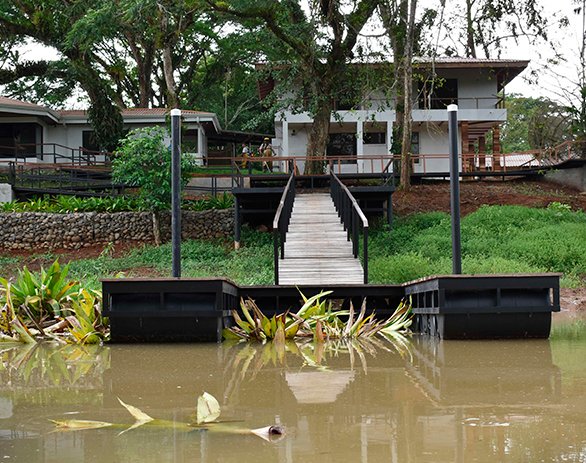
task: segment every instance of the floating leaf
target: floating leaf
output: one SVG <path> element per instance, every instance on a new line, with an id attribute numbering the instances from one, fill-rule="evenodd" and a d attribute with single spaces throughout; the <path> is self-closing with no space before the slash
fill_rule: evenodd
<path id="1" fill-rule="evenodd" d="M 137 421 L 138 422 L 146 423 L 154 420 L 155 419 L 151 417 L 143 412 L 139 409 L 131 405 L 126 404 L 122 400 L 118 398 L 119 401 L 129 412 Z"/>
<path id="2" fill-rule="evenodd" d="M 89 429 L 95 429 L 113 426 L 112 423 L 96 421 L 86 420 L 48 420 L 57 426 L 56 431 L 69 431 Z"/>
<path id="3" fill-rule="evenodd" d="M 217 400 L 210 394 L 204 391 L 203 395 L 198 398 L 197 413 L 197 422 L 198 424 L 211 422 L 217 419 L 220 415 L 221 411 L 220 406 Z"/>

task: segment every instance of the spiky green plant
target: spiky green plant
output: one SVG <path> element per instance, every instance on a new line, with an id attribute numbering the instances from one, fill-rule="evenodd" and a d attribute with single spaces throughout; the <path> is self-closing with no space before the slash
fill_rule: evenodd
<path id="1" fill-rule="evenodd" d="M 19 308 L 25 306 L 26 314 L 40 322 L 43 318 L 62 314 L 62 305 L 70 295 L 74 294 L 78 290 L 79 282 L 67 279 L 69 264 L 62 269 L 57 259 L 46 272 L 42 267 L 39 275 L 33 275 L 26 266 L 20 271 L 16 284 L 9 284 L 6 279 L 0 277 L 0 282 L 4 287 L 4 296 L 0 299 L 0 303 L 6 303 L 9 292 L 14 307 Z"/>
<path id="2" fill-rule="evenodd" d="M 333 311 L 331 302 L 327 304 L 322 298 L 332 292 L 328 291 L 320 293 L 308 299 L 301 293 L 304 304 L 297 313 L 286 312 L 282 314 L 274 316 L 269 320 L 252 300 L 245 301 L 241 299 L 241 308 L 244 316 L 243 320 L 235 310 L 233 314 L 237 326 L 224 331 L 224 338 L 229 339 L 244 339 L 250 341 L 263 341 L 272 339 L 276 341 L 283 341 L 296 338 L 312 338 L 318 342 L 324 342 L 331 339 L 350 339 L 371 337 L 379 332 L 388 333 L 406 331 L 411 324 L 411 302 L 403 301 L 389 319 L 381 321 L 376 320 L 373 313 L 366 317 L 366 298 L 363 302 L 361 310 L 356 319 L 354 308 L 351 302 L 349 311 Z M 348 316 L 348 320 L 344 322 L 341 317 Z"/>

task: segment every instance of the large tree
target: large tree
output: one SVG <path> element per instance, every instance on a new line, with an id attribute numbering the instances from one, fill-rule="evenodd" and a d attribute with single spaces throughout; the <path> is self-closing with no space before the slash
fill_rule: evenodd
<path id="1" fill-rule="evenodd" d="M 279 2 L 268 0 L 251 0 L 224 2 L 215 2 L 207 0 L 213 10 L 226 14 L 257 30 L 261 27 L 269 31 L 278 48 L 282 49 L 280 68 L 286 67 L 290 78 L 294 77 L 304 89 L 303 97 L 308 99 L 307 108 L 313 119 L 308 141 L 307 154 L 306 173 L 322 173 L 325 165 L 325 154 L 333 108 L 335 100 L 344 97 L 341 93 L 341 89 L 347 88 L 348 76 L 353 74 L 352 61 L 357 56 L 356 47 L 360 32 L 373 15 L 379 3 L 379 0 L 352 0 L 344 3 L 334 0 L 322 0 L 309 3 L 309 10 L 305 12 L 299 0 L 290 0 Z"/>
<path id="2" fill-rule="evenodd" d="M 79 84 L 89 97 L 90 103 L 89 117 L 92 121 L 99 141 L 103 148 L 111 150 L 115 148 L 118 140 L 123 134 L 122 117 L 113 103 L 113 96 L 110 88 L 101 75 L 94 66 L 94 57 L 81 47 L 69 44 L 67 40 L 72 25 L 84 18 L 87 10 L 95 4 L 94 0 L 69 1 L 45 0 L 1 0 L 0 5 L 0 38 L 4 43 L 29 40 L 57 50 L 65 59 L 59 62 L 18 63 L 4 70 L 2 77 L 2 84 L 35 75 L 43 75 L 47 72 L 54 73 L 58 70 Z"/>
<path id="3" fill-rule="evenodd" d="M 547 16 L 541 2 L 536 0 L 447 0 L 449 13 L 446 21 L 441 26 L 447 31 L 445 52 L 449 54 L 455 54 L 473 58 L 480 57 L 479 49 L 486 58 L 494 58 L 500 56 L 506 43 L 517 42 L 522 36 L 532 42 L 541 41 L 548 42 L 547 29 L 553 18 Z"/>
<path id="4" fill-rule="evenodd" d="M 379 7 L 384 26 L 390 39 L 393 52 L 395 73 L 398 83 L 396 87 L 396 117 L 398 121 L 396 135 L 400 137 L 401 157 L 400 183 L 406 191 L 410 189 L 412 114 L 413 84 L 413 54 L 418 45 L 416 41 L 419 36 L 416 31 L 417 0 L 384 0 Z"/>

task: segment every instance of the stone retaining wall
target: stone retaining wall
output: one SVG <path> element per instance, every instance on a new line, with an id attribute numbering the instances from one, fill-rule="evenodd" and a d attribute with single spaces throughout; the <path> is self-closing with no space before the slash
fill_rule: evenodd
<path id="1" fill-rule="evenodd" d="M 26 212 L 24 213 L 0 213 L 0 249 L 33 249 L 42 248 L 47 249 L 70 248 L 78 249 L 96 244 L 136 241 L 150 242 L 154 241 L 153 224 L 153 214 L 149 212 L 89 213 L 56 214 Z M 212 210 L 196 212 L 190 211 L 182 211 L 182 236 L 184 240 L 228 237 L 233 235 L 234 225 L 233 209 L 227 210 Z M 160 234 L 162 241 L 171 241 L 171 213 L 165 210 L 160 216 Z"/>

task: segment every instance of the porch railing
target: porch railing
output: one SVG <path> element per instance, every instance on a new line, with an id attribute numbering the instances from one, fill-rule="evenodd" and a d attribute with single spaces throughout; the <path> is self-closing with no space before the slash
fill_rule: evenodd
<path id="1" fill-rule="evenodd" d="M 295 196 L 295 172 L 292 172 L 283 193 L 273 221 L 273 234 L 274 268 L 275 285 L 279 285 L 279 258 L 284 259 L 286 237 L 291 217 Z"/>
<path id="2" fill-rule="evenodd" d="M 359 244 L 360 228 L 358 223 L 360 220 L 363 239 L 363 260 L 364 284 L 368 284 L 368 231 L 369 225 L 367 219 L 356 200 L 348 189 L 332 171 L 330 171 L 330 189 L 332 198 L 337 211 L 343 225 L 348 235 L 348 240 L 352 240 L 353 257 L 358 259 L 360 243 Z"/>

